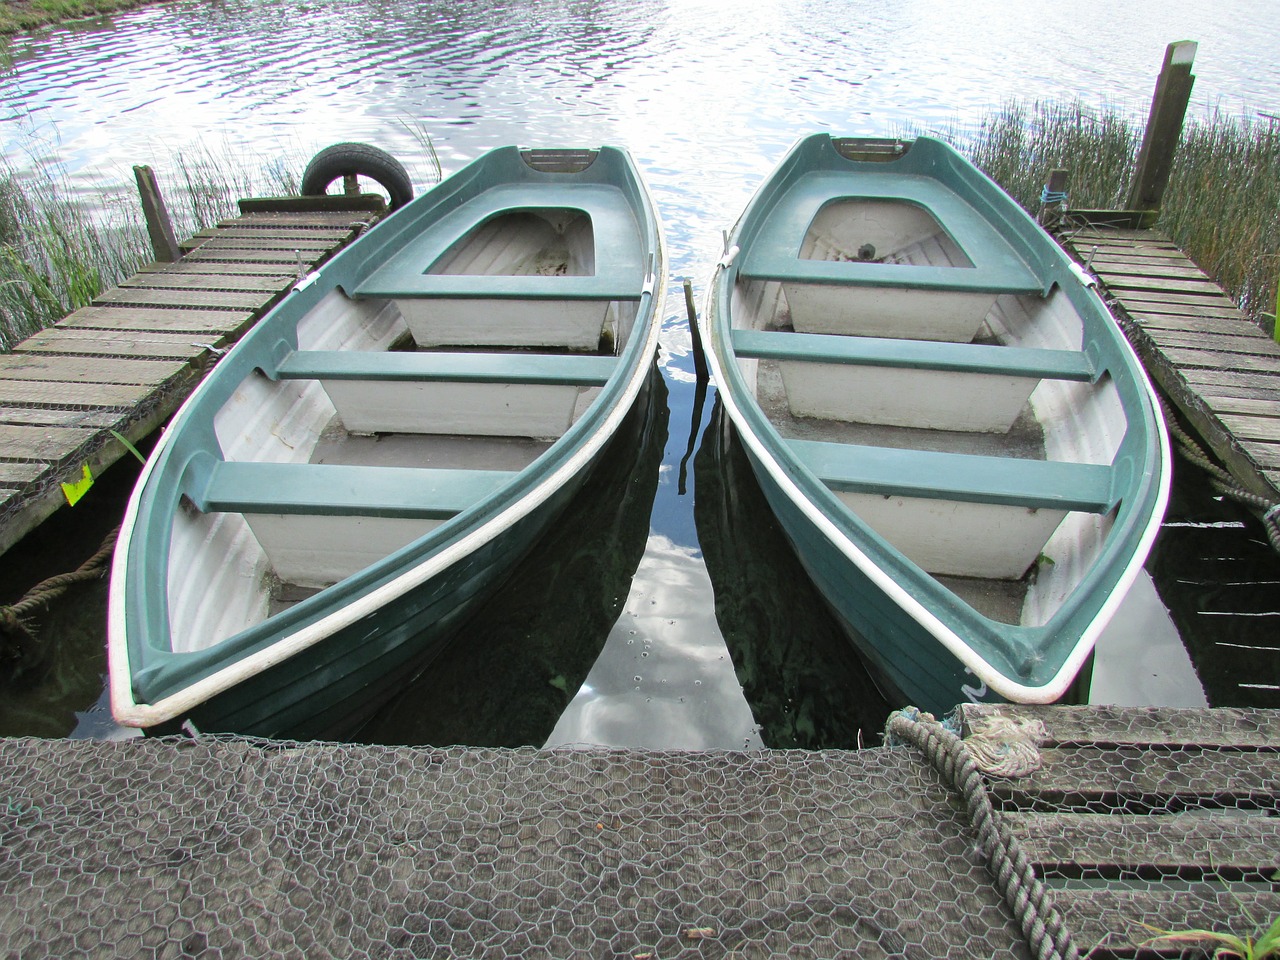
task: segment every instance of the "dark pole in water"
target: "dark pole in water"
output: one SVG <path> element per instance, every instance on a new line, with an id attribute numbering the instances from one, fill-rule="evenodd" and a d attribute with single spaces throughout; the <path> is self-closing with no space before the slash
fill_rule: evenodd
<path id="1" fill-rule="evenodd" d="M 1168 44 L 1161 72 L 1156 85 L 1143 143 L 1140 150 L 1126 208 L 1133 211 L 1158 211 L 1170 174 L 1194 80 L 1191 70 L 1198 44 L 1192 40 Z"/>
<path id="2" fill-rule="evenodd" d="M 697 313 L 693 295 L 691 281 L 686 279 L 683 284 L 689 328 L 690 328 L 694 363 L 698 382 L 703 383 L 709 381 L 709 375 L 704 352 L 697 323 Z"/>

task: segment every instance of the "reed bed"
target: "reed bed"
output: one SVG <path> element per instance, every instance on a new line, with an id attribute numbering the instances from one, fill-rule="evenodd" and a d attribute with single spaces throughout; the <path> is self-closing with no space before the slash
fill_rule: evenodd
<path id="1" fill-rule="evenodd" d="M 0 351 L 9 352 L 14 344 L 89 303 L 103 290 L 116 285 L 151 259 L 151 248 L 136 193 L 131 183 L 97 198 L 92 208 L 79 201 L 64 171 L 56 164 L 36 164 L 37 174 L 0 170 Z M 204 148 L 177 154 L 169 165 L 173 173 L 158 172 L 177 236 L 186 237 L 235 213 L 238 198 L 261 194 L 285 195 L 298 193 L 298 175 L 306 161 L 292 156 L 248 166 L 228 147 L 219 150 Z"/>
<path id="2" fill-rule="evenodd" d="M 1267 117 L 1255 119 L 1215 114 L 1186 121 L 1157 225 L 1224 288 L 1246 313 L 1269 329 L 1273 326 L 1280 264 L 1280 124 Z M 1052 168 L 1069 170 L 1069 205 L 1081 210 L 1123 207 L 1144 133 L 1142 123 L 1114 107 L 1090 108 L 1081 103 L 1013 103 L 992 114 L 973 135 L 953 137 L 958 146 L 1025 208 L 1034 213 L 1039 209 L 1041 190 Z"/>
<path id="3" fill-rule="evenodd" d="M 1166 232 L 1252 316 L 1269 329 L 1274 322 L 1277 278 L 1280 273 L 1280 124 L 1266 117 L 1255 120 L 1215 114 L 1186 123 L 1157 226 Z M 151 253 L 132 182 L 96 202 L 92 211 L 82 204 L 56 163 L 36 163 L 37 174 L 17 174 L 0 168 L 0 352 L 89 302 L 100 292 L 135 272 Z M 1124 204 L 1142 137 L 1142 123 L 1115 107 L 1092 108 L 1080 103 L 1008 103 L 973 129 L 942 132 L 1027 209 L 1035 213 L 1050 169 L 1069 169 L 1070 205 L 1077 208 L 1112 208 Z M 282 151 L 278 159 L 247 164 L 230 146 L 177 153 L 166 170 L 158 170 L 178 235 L 183 238 L 234 213 L 236 200 L 252 194 L 295 194 L 305 160 L 300 151 Z M 425 129 L 414 134 L 430 148 Z"/>

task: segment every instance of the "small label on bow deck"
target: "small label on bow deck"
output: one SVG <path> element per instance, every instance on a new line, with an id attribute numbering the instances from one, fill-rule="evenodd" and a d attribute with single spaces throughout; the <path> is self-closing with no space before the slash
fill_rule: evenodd
<path id="1" fill-rule="evenodd" d="M 90 471 L 88 463 L 83 465 L 81 480 L 73 483 L 62 482 L 61 486 L 68 503 L 73 506 L 84 496 L 93 485 L 94 479 Z"/>

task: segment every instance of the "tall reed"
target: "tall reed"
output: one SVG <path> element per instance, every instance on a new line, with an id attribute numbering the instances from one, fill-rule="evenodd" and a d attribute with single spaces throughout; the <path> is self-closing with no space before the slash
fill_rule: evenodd
<path id="1" fill-rule="evenodd" d="M 1245 312 L 1268 325 L 1275 307 L 1277 278 L 1280 273 L 1280 123 L 1216 114 L 1185 123 L 1157 225 L 1226 290 Z M 1122 207 L 1130 185 L 1143 132 L 1142 123 L 1111 107 L 1094 110 L 1077 101 L 1066 103 L 1009 103 L 985 120 L 974 137 L 955 137 L 958 146 L 1031 213 L 1039 209 L 1041 188 L 1053 168 L 1069 170 L 1070 206 L 1081 209 Z"/>
<path id="2" fill-rule="evenodd" d="M 139 216 L 124 221 L 95 219 L 82 205 L 68 199 L 65 184 L 47 175 L 20 177 L 6 171 L 0 175 L 0 348 L 7 352 L 17 342 L 91 302 L 101 290 L 138 270 L 148 243 Z"/>
<path id="3" fill-rule="evenodd" d="M 0 349 L 7 352 L 17 342 L 89 303 L 101 292 L 136 272 L 151 256 L 149 240 L 132 183 L 98 197 L 93 209 L 76 199 L 68 178 L 57 164 L 38 164 L 36 174 L 0 170 Z M 176 233 L 182 238 L 235 214 L 237 198 L 258 194 L 296 194 L 303 161 L 291 156 L 247 166 L 227 148 L 220 152 L 204 148 L 174 156 L 169 177 L 159 171 Z"/>

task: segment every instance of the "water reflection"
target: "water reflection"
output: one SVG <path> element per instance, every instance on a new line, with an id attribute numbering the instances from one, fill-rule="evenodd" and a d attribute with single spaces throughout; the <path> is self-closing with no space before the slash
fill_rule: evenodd
<path id="1" fill-rule="evenodd" d="M 763 746 L 717 625 L 711 581 L 697 552 L 656 533 L 650 539 L 622 615 L 609 634 L 604 650 L 548 739 L 546 746 L 597 745 L 675 749 L 748 749 Z"/>
<path id="2" fill-rule="evenodd" d="M 497 746 L 540 744 L 549 736 L 567 702 L 582 683 L 623 610 L 623 603 L 645 550 L 660 461 L 667 437 L 666 388 L 655 368 L 648 386 L 615 437 L 592 477 L 557 525 L 518 567 L 494 601 L 462 628 L 453 643 L 352 739 L 368 743 Z"/>
<path id="3" fill-rule="evenodd" d="M 700 494 L 696 508 L 698 528 L 710 576 L 715 588 L 715 615 L 727 640 L 740 681 L 769 746 L 826 749 L 878 744 L 887 714 L 896 707 L 885 700 L 844 631 L 808 579 L 755 480 L 746 456 L 717 402 L 697 455 L 696 465 Z"/>

